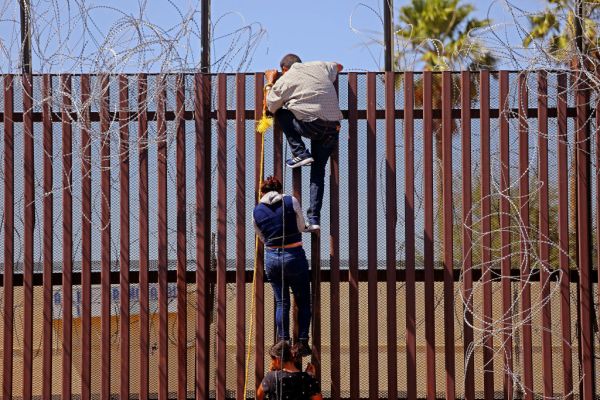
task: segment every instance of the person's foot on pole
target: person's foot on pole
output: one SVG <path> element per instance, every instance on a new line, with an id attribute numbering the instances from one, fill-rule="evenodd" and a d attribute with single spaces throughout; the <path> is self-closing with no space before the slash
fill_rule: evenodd
<path id="1" fill-rule="evenodd" d="M 292 349 L 292 353 L 297 357 L 306 357 L 311 355 L 312 353 L 311 349 L 308 343 L 308 339 L 299 339 L 294 345 Z"/>
<path id="2" fill-rule="evenodd" d="M 308 150 L 303 153 L 286 161 L 287 166 L 291 168 L 295 168 L 303 166 L 312 164 L 314 161 L 313 157 L 311 155 L 308 151 Z"/>
<path id="3" fill-rule="evenodd" d="M 314 233 L 319 233 L 321 228 L 318 220 L 307 218 L 307 223 L 306 223 L 304 231 L 307 232 L 311 233 L 316 232 Z"/>

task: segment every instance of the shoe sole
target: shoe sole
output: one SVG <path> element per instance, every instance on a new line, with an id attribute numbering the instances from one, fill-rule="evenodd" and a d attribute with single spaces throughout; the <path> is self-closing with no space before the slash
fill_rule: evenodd
<path id="1" fill-rule="evenodd" d="M 311 157 L 312 158 L 308 158 L 297 163 L 292 165 L 286 164 L 288 167 L 292 169 L 306 165 L 309 165 L 313 163 L 314 161 L 315 160 Z"/>

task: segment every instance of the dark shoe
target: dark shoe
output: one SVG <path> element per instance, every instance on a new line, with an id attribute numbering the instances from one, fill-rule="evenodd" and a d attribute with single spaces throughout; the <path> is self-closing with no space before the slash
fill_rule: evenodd
<path id="1" fill-rule="evenodd" d="M 275 344 L 270 348 L 269 352 L 270 356 L 278 358 L 283 358 L 285 359 L 290 358 L 292 348 L 287 340 L 281 340 Z"/>
<path id="2" fill-rule="evenodd" d="M 310 346 L 308 344 L 308 340 L 301 340 L 294 344 L 294 345 L 292 349 L 292 353 L 297 357 L 306 357 L 311 355 L 312 353 Z"/>
<path id="3" fill-rule="evenodd" d="M 306 151 L 306 152 L 296 157 L 287 160 L 286 163 L 288 167 L 293 168 L 311 164 L 315 161 L 314 160 L 313 158 L 308 151 Z"/>
<path id="4" fill-rule="evenodd" d="M 321 228 L 319 224 L 314 224 L 308 223 L 305 227 L 304 231 L 306 232 L 313 233 L 320 233 L 320 230 Z"/>
<path id="5" fill-rule="evenodd" d="M 306 222 L 307 220 L 304 231 L 312 233 L 312 232 L 319 233 L 320 233 L 320 229 L 321 229 L 319 220 L 317 218 L 313 217 L 307 217 Z"/>

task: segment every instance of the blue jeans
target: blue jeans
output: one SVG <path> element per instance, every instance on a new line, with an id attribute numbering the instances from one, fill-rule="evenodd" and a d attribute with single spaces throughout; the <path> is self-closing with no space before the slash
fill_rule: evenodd
<path id="1" fill-rule="evenodd" d="M 310 282 L 308 264 L 303 247 L 285 249 L 274 249 L 266 248 L 265 253 L 265 272 L 274 292 L 276 303 L 276 317 L 277 335 L 280 340 L 290 340 L 289 328 L 290 296 L 290 289 L 292 290 L 298 309 L 298 317 L 299 339 L 308 339 L 311 314 Z"/>
<path id="2" fill-rule="evenodd" d="M 298 120 L 291 111 L 281 108 L 274 114 L 278 122 L 282 128 L 294 157 L 301 155 L 307 150 L 302 138 L 305 137 L 311 139 L 311 154 L 315 162 L 311 163 L 310 182 L 310 203 L 307 213 L 309 223 L 314 224 L 320 224 L 320 220 L 324 190 L 325 170 L 328 160 L 338 143 L 339 137 L 339 121 L 324 121 L 318 119 L 310 122 L 306 122 Z"/>

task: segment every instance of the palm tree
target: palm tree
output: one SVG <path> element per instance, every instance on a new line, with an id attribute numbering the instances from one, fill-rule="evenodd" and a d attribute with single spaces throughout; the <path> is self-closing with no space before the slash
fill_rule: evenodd
<path id="1" fill-rule="evenodd" d="M 573 62 L 574 57 L 579 52 L 576 46 L 577 31 L 576 27 L 578 18 L 576 13 L 578 0 L 548 0 L 548 4 L 542 13 L 529 15 L 530 30 L 522 43 L 527 47 L 533 44 L 544 50 L 557 64 L 568 65 Z M 600 14 L 600 0 L 585 0 L 583 4 L 582 29 L 582 37 L 586 56 L 598 60 L 600 40 L 598 33 L 598 25 L 597 21 Z"/>
<path id="2" fill-rule="evenodd" d="M 400 8 L 399 19 L 400 24 L 396 28 L 396 34 L 400 43 L 405 43 L 405 52 L 396 55 L 395 62 L 397 69 L 410 62 L 414 66 L 432 71 L 457 70 L 464 69 L 475 70 L 495 67 L 497 60 L 483 42 L 475 38 L 473 34 L 476 30 L 489 27 L 492 22 L 488 19 L 478 19 L 472 16 L 475 9 L 472 4 L 462 3 L 458 0 L 411 0 L 410 4 Z M 438 198 L 438 214 L 442 208 L 441 184 L 442 166 L 441 120 L 437 119 L 432 122 L 435 140 L 436 167 Z M 441 76 L 435 75 L 432 84 L 433 108 L 441 109 Z M 415 81 L 415 102 L 417 106 L 423 104 L 423 87 L 421 79 Z M 460 87 L 458 76 L 453 76 L 452 89 L 452 103 L 457 106 L 461 99 L 456 88 Z M 471 99 L 475 100 L 477 84 L 472 84 Z M 452 134 L 458 132 L 458 126 L 453 119 L 452 124 Z M 440 229 L 442 222 L 440 213 L 436 218 Z M 437 228 L 438 236 L 442 230 Z"/>
<path id="3" fill-rule="evenodd" d="M 583 62 L 586 67 L 596 66 L 600 58 L 600 37 L 598 33 L 598 19 L 600 15 L 600 0 L 583 0 L 582 31 L 583 52 L 577 48 L 577 31 L 576 26 L 578 22 L 577 0 L 549 0 L 546 8 L 540 13 L 529 16 L 530 30 L 523 41 L 524 46 L 528 47 L 532 45 L 541 50 L 557 65 L 577 70 L 579 63 Z M 569 225 L 570 232 L 574 235 L 576 231 L 576 167 L 575 146 L 573 146 L 573 155 L 569 173 L 570 218 Z M 570 252 L 575 255 L 575 241 L 571 241 Z"/>
<path id="4" fill-rule="evenodd" d="M 478 29 L 489 27 L 491 22 L 489 19 L 478 19 L 471 16 L 475 9 L 473 5 L 468 3 L 460 3 L 460 0 L 411 0 L 410 5 L 401 7 L 399 16 L 400 24 L 395 30 L 399 40 L 407 44 L 408 51 L 396 57 L 396 65 L 411 59 L 410 56 L 422 63 L 424 69 L 438 71 L 446 70 L 491 68 L 495 66 L 496 60 L 482 42 L 474 38 L 471 34 Z"/>

